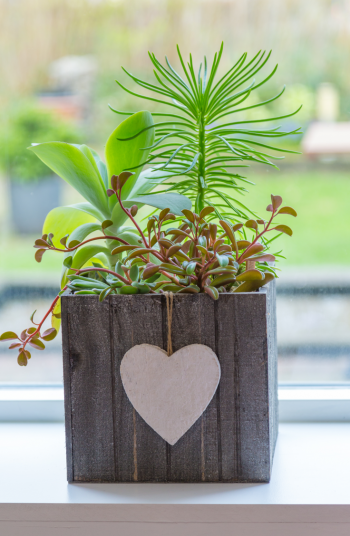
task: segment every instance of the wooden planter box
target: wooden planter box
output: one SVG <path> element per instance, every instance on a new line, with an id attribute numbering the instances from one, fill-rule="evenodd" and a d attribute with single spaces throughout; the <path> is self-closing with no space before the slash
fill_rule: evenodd
<path id="1" fill-rule="evenodd" d="M 147 343 L 166 349 L 167 339 L 167 319 L 165 295 L 114 295 L 99 303 L 97 296 L 77 296 L 65 294 L 62 298 L 62 320 L 66 437 L 68 482 L 269 482 L 278 430 L 277 359 L 275 305 L 275 285 L 271 283 L 256 293 L 222 294 L 217 302 L 206 295 L 174 295 L 172 338 L 174 352 L 184 346 L 195 343 L 207 344 L 216 354 L 221 364 L 221 378 L 218 389 L 205 412 L 175 445 L 171 446 L 149 427 L 134 409 L 126 396 L 120 377 L 120 364 L 125 352 L 135 345 Z"/>

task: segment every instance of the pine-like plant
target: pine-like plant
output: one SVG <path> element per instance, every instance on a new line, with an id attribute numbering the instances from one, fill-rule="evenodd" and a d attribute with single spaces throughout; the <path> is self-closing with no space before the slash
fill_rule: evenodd
<path id="1" fill-rule="evenodd" d="M 269 81 L 276 71 L 277 65 L 266 78 L 256 84 L 254 77 L 266 64 L 271 54 L 260 51 L 249 62 L 245 52 L 227 73 L 216 81 L 223 50 L 223 43 L 209 70 L 206 57 L 195 75 L 192 56 L 186 66 L 178 46 L 177 50 L 184 76 L 179 76 L 166 57 L 167 68 L 158 61 L 153 53 L 149 53 L 158 85 L 145 82 L 123 69 L 126 74 L 141 87 L 157 94 L 157 98 L 137 93 L 128 89 L 118 81 L 119 86 L 131 95 L 173 108 L 170 112 L 155 112 L 152 116 L 166 119 L 148 127 L 134 137 L 149 129 L 155 129 L 155 142 L 144 150 L 152 150 L 146 163 L 153 164 L 158 181 L 162 169 L 164 180 L 173 177 L 177 180 L 165 182 L 165 191 L 175 191 L 186 195 L 193 203 L 196 213 L 200 213 L 204 206 L 215 207 L 213 217 L 228 218 L 238 221 L 252 211 L 238 200 L 235 194 L 247 191 L 242 184 L 251 182 L 232 168 L 250 167 L 244 162 L 255 162 L 276 167 L 271 160 L 282 158 L 266 154 L 266 150 L 295 153 L 269 144 L 265 139 L 274 139 L 300 133 L 300 129 L 281 131 L 279 125 L 269 129 L 245 127 L 270 121 L 274 122 L 295 115 L 300 109 L 284 116 L 235 121 L 235 114 L 263 106 L 273 102 L 283 94 L 285 87 L 280 93 L 265 101 L 249 105 L 246 101 L 252 93 Z M 132 116 L 132 112 L 123 112 L 110 107 L 115 113 Z"/>

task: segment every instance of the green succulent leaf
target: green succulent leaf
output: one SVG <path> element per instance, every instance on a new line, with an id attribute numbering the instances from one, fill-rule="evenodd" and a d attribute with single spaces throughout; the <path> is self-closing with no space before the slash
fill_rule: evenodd
<path id="1" fill-rule="evenodd" d="M 86 213 L 66 205 L 65 207 L 58 207 L 51 210 L 46 217 L 43 228 L 43 234 L 52 232 L 54 236 L 52 240 L 55 247 L 61 247 L 60 241 L 65 235 L 69 235 L 70 240 L 79 239 L 78 236 L 74 236 L 72 232 L 84 224 L 96 223 L 96 219 L 92 216 Z M 98 229 L 101 226 L 97 226 Z"/>
<path id="2" fill-rule="evenodd" d="M 45 142 L 28 148 L 35 153 L 42 161 L 76 190 L 89 202 L 108 218 L 109 214 L 108 200 L 103 180 L 99 172 L 93 156 L 90 151 L 86 146 L 79 146 L 61 142 Z"/>

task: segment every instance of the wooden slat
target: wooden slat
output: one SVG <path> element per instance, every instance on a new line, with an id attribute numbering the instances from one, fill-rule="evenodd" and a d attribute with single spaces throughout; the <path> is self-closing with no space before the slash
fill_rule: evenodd
<path id="1" fill-rule="evenodd" d="M 122 384 L 120 374 L 120 364 L 124 355 L 129 349 L 138 344 L 147 343 L 163 348 L 162 311 L 161 296 L 142 295 L 132 296 L 117 295 L 110 298 L 112 317 L 112 334 L 114 361 L 115 395 L 115 437 L 117 468 L 117 480 L 123 482 L 152 481 L 165 481 L 167 474 L 167 465 L 166 442 L 155 432 L 151 429 L 133 408 L 128 399 Z"/>
<path id="2" fill-rule="evenodd" d="M 237 446 L 239 453 L 239 458 L 237 478 L 241 481 L 265 482 L 269 480 L 270 474 L 270 450 L 268 404 L 269 397 L 268 388 L 267 328 L 266 323 L 266 293 L 258 293 L 237 295 L 235 302 L 235 328 L 238 334 L 235 347 L 235 358 L 236 366 L 235 385 L 239 400 L 237 415 L 239 419 L 239 438 L 237 438 Z"/>
<path id="3" fill-rule="evenodd" d="M 72 470 L 72 481 L 115 481 L 115 472 L 112 393 L 111 355 L 109 329 L 109 307 L 108 302 L 99 303 L 97 296 L 63 296 L 63 301 L 68 300 L 68 306 L 64 305 L 66 313 L 67 330 L 64 336 L 69 348 L 69 356 L 65 351 L 65 366 L 66 372 L 69 362 L 70 380 L 71 426 L 73 459 Z M 69 390 L 69 386 L 65 383 L 65 388 Z"/>
<path id="4" fill-rule="evenodd" d="M 175 445 L 169 448 L 169 458 L 168 477 L 170 481 L 181 482 L 185 481 L 198 482 L 209 480 L 218 481 L 218 453 L 216 397 L 214 397 L 203 416 L 197 421 Z M 204 344 L 215 350 L 214 300 L 205 295 L 174 295 L 172 330 L 172 343 L 174 352 L 183 347 L 192 344 Z M 164 332 L 166 337 L 167 323 L 165 297 L 163 297 L 163 322 Z"/>

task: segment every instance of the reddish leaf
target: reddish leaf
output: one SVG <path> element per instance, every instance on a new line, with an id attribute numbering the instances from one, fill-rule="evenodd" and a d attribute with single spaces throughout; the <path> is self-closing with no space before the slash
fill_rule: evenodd
<path id="1" fill-rule="evenodd" d="M 118 179 L 119 177 L 117 175 L 113 175 L 111 178 L 111 185 L 114 192 L 117 190 L 118 184 Z"/>
<path id="2" fill-rule="evenodd" d="M 235 232 L 239 230 L 243 227 L 243 224 L 242 223 L 238 223 L 234 225 L 233 226 L 232 228 L 234 232 Z"/>
<path id="3" fill-rule="evenodd" d="M 57 334 L 57 330 L 54 328 L 49 328 L 42 334 L 41 338 L 46 341 L 50 341 L 54 339 L 55 338 Z"/>
<path id="4" fill-rule="evenodd" d="M 20 339 L 24 341 L 27 337 L 27 331 L 26 329 L 22 331 L 20 335 Z"/>
<path id="5" fill-rule="evenodd" d="M 275 196 L 271 194 L 271 198 L 273 209 L 276 210 L 279 208 L 282 203 L 282 197 L 277 195 L 278 196 Z"/>
<path id="6" fill-rule="evenodd" d="M 266 211 L 268 211 L 273 212 L 273 208 L 272 204 L 271 204 L 267 206 Z"/>
<path id="7" fill-rule="evenodd" d="M 119 175 L 119 187 L 122 188 L 129 178 L 135 174 L 134 172 L 124 171 Z"/>
<path id="8" fill-rule="evenodd" d="M 44 240 L 40 238 L 40 239 L 35 240 L 35 245 L 38 246 L 45 247 L 49 247 L 49 244 Z"/>
<path id="9" fill-rule="evenodd" d="M 227 235 L 233 246 L 235 249 L 236 244 L 236 240 L 233 229 L 232 228 L 226 221 L 222 220 L 219 221 L 221 222 L 219 222 L 222 227 Z"/>
<path id="10" fill-rule="evenodd" d="M 170 247 L 167 251 L 166 255 L 167 257 L 168 258 L 172 256 L 176 253 L 182 248 L 182 244 L 178 244 L 180 245 L 174 245 Z"/>
<path id="11" fill-rule="evenodd" d="M 260 271 L 256 269 L 252 269 L 244 272 L 236 276 L 236 280 L 239 281 L 260 281 L 264 279 L 264 274 Z"/>
<path id="12" fill-rule="evenodd" d="M 33 327 L 31 327 L 27 329 L 26 332 L 28 335 L 31 334 L 35 332 L 37 328 Z"/>
<path id="13" fill-rule="evenodd" d="M 251 229 L 257 230 L 258 226 L 257 222 L 255 220 L 251 219 L 246 222 L 245 221 L 245 226 L 248 228 L 253 228 Z"/>
<path id="14" fill-rule="evenodd" d="M 107 189 L 107 196 L 110 197 L 115 194 L 115 191 L 112 189 Z"/>
<path id="15" fill-rule="evenodd" d="M 293 232 L 291 228 L 286 225 L 279 225 L 275 227 L 274 230 L 284 233 L 290 236 L 292 236 Z"/>
<path id="16" fill-rule="evenodd" d="M 204 292 L 206 292 L 209 296 L 215 300 L 216 300 L 219 298 L 219 294 L 218 290 L 214 287 L 210 286 L 205 286 L 204 288 Z"/>
<path id="17" fill-rule="evenodd" d="M 210 214 L 216 210 L 212 207 L 207 206 L 209 207 L 204 207 L 201 211 L 199 215 L 199 218 L 200 220 L 203 219 Z"/>
<path id="18" fill-rule="evenodd" d="M 122 245 L 117 247 L 112 251 L 112 255 L 114 255 L 135 249 L 139 248 L 139 246 L 133 245 Z"/>
<path id="19" fill-rule="evenodd" d="M 18 356 L 17 361 L 20 366 L 27 366 L 27 361 L 28 363 L 27 357 L 24 351 L 21 351 Z"/>
<path id="20" fill-rule="evenodd" d="M 30 359 L 31 358 L 31 354 L 28 350 L 24 350 L 24 352 L 27 358 Z"/>
<path id="21" fill-rule="evenodd" d="M 18 348 L 22 346 L 22 343 L 20 342 L 16 343 L 12 343 L 9 347 L 9 349 L 13 349 Z"/>
<path id="22" fill-rule="evenodd" d="M 79 245 L 80 243 L 80 241 L 78 240 L 73 240 L 68 243 L 68 248 L 72 248 Z"/>
<path id="23" fill-rule="evenodd" d="M 278 214 L 286 214 L 291 215 L 295 217 L 297 216 L 297 213 L 292 207 L 286 206 L 284 207 L 283 207 L 279 210 Z"/>
<path id="24" fill-rule="evenodd" d="M 145 268 L 143 272 L 142 276 L 144 280 L 149 278 L 156 274 L 159 270 L 160 269 L 159 265 L 154 264 L 152 263 L 148 263 Z"/>
<path id="25" fill-rule="evenodd" d="M 246 259 L 248 260 L 246 261 L 251 260 L 257 262 L 262 262 L 266 261 L 267 262 L 271 262 L 275 261 L 275 256 L 271 254 L 266 254 L 259 256 Z"/>
<path id="26" fill-rule="evenodd" d="M 138 212 L 138 208 L 137 205 L 133 205 L 130 209 L 130 214 L 134 217 L 136 216 Z"/>
<path id="27" fill-rule="evenodd" d="M 8 332 L 4 332 L 0 337 L 0 341 L 6 341 L 11 340 L 18 339 L 18 338 L 17 334 L 11 331 L 6 331 Z"/>
<path id="28" fill-rule="evenodd" d="M 215 224 L 210 224 L 210 235 L 213 241 L 217 240 L 216 239 L 217 231 L 217 225 Z"/>
<path id="29" fill-rule="evenodd" d="M 110 220 L 106 220 L 102 222 L 101 226 L 103 230 L 113 225 L 113 222 Z"/>
<path id="30" fill-rule="evenodd" d="M 45 348 L 45 347 L 44 343 L 40 340 L 35 338 L 35 340 L 31 340 L 27 343 L 30 345 L 34 348 L 38 350 L 44 350 Z"/>
<path id="31" fill-rule="evenodd" d="M 261 244 L 254 244 L 254 245 L 248 248 L 245 251 L 241 256 L 239 260 L 240 264 L 241 263 L 246 259 L 251 256 L 256 254 L 264 250 L 264 246 Z"/>
<path id="32" fill-rule="evenodd" d="M 43 254 L 44 254 L 46 250 L 44 249 L 38 249 L 35 254 L 35 260 L 39 263 L 41 262 Z"/>
<path id="33" fill-rule="evenodd" d="M 237 242 L 237 245 L 239 250 L 245 249 L 252 243 L 246 240 L 241 240 Z"/>
<path id="34" fill-rule="evenodd" d="M 182 212 L 188 220 L 192 223 L 194 223 L 195 219 L 194 215 L 190 210 L 186 209 L 185 208 Z"/>
<path id="35" fill-rule="evenodd" d="M 162 221 L 170 211 L 169 207 L 164 209 L 163 208 L 159 214 L 159 221 Z"/>

